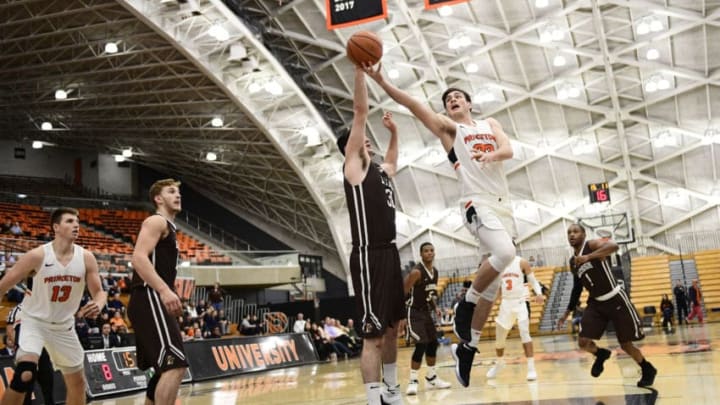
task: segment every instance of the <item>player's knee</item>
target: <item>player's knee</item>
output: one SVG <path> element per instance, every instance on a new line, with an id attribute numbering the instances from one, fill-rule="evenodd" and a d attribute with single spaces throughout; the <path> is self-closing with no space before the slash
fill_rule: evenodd
<path id="1" fill-rule="evenodd" d="M 31 392 L 33 389 L 36 377 L 37 370 L 37 366 L 34 362 L 20 361 L 15 368 L 15 373 L 11 382 L 10 388 L 18 392 Z"/>
<path id="2" fill-rule="evenodd" d="M 412 357 L 412 361 L 418 363 L 422 362 L 422 358 L 425 353 L 427 346 L 426 344 L 422 343 L 416 343 L 414 351 Z"/>
<path id="3" fill-rule="evenodd" d="M 501 277 L 498 276 L 494 278 L 487 288 L 480 293 L 480 297 L 486 301 L 490 302 L 494 302 L 497 296 L 497 292 L 501 283 Z"/>
<path id="4" fill-rule="evenodd" d="M 435 358 L 437 353 L 437 350 L 439 345 L 437 341 L 436 340 L 427 344 L 427 347 L 425 351 L 426 356 L 431 358 Z"/>
<path id="5" fill-rule="evenodd" d="M 587 338 L 579 337 L 578 342 L 578 346 L 582 349 L 586 349 L 590 347 L 593 341 Z"/>
<path id="6" fill-rule="evenodd" d="M 507 336 L 507 335 L 509 331 L 496 322 L 496 331 L 495 348 L 498 349 L 504 349 Z"/>
<path id="7" fill-rule="evenodd" d="M 532 341 L 532 339 L 530 335 L 529 326 L 529 322 L 525 321 L 520 323 L 519 324 L 519 331 L 522 343 L 528 343 Z"/>
<path id="8" fill-rule="evenodd" d="M 488 259 L 492 267 L 498 272 L 502 272 L 514 259 L 516 255 L 516 250 L 514 246 L 510 240 L 497 243 L 491 255 Z"/>

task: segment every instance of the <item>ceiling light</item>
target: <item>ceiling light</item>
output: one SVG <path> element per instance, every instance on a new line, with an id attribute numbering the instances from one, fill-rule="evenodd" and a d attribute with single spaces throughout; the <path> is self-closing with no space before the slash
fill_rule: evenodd
<path id="1" fill-rule="evenodd" d="M 55 99 L 58 100 L 63 100 L 67 99 L 67 93 L 65 90 L 59 89 L 55 91 Z"/>
<path id="2" fill-rule="evenodd" d="M 555 56 L 553 60 L 553 65 L 557 67 L 564 66 L 566 63 L 566 59 L 563 55 L 559 54 Z"/>
<path id="3" fill-rule="evenodd" d="M 213 152 L 207 152 L 206 156 L 206 160 L 209 161 L 216 161 L 217 159 L 217 154 Z"/>
<path id="4" fill-rule="evenodd" d="M 105 44 L 105 52 L 109 54 L 114 54 L 118 52 L 118 47 L 116 43 L 114 42 L 109 42 Z"/>
<path id="5" fill-rule="evenodd" d="M 645 81 L 644 88 L 647 93 L 652 93 L 658 90 L 658 86 L 656 81 L 652 80 Z"/>
<path id="6" fill-rule="evenodd" d="M 132 149 L 131 148 L 127 148 L 122 151 L 122 156 L 126 158 L 131 158 L 133 155 Z"/>
<path id="7" fill-rule="evenodd" d="M 125 161 L 125 157 L 122 155 L 115 154 L 114 157 L 115 162 L 116 162 L 120 163 Z"/>
<path id="8" fill-rule="evenodd" d="M 35 149 L 42 149 L 43 147 L 43 143 L 40 141 L 33 141 L 32 144 L 32 148 Z"/>
<path id="9" fill-rule="evenodd" d="M 282 95 L 283 93 L 283 89 L 281 85 L 275 80 L 274 79 L 269 81 L 264 85 L 264 87 L 265 91 L 275 96 Z"/>
<path id="10" fill-rule="evenodd" d="M 227 30 L 218 23 L 212 25 L 208 31 L 208 35 L 209 35 L 219 41 L 225 41 L 229 39 L 229 34 Z"/>
<path id="11" fill-rule="evenodd" d="M 541 30 L 540 37 L 540 41 L 545 43 L 553 41 L 560 41 L 565 37 L 565 32 L 559 27 L 555 24 L 548 24 Z"/>
<path id="12" fill-rule="evenodd" d="M 42 122 L 41 127 L 42 130 L 47 131 L 51 130 L 53 129 L 53 125 L 49 122 Z"/>
<path id="13" fill-rule="evenodd" d="M 535 7 L 538 8 L 544 8 L 548 6 L 549 4 L 549 0 L 535 0 Z"/>
<path id="14" fill-rule="evenodd" d="M 673 134 L 668 130 L 664 130 L 655 134 L 651 139 L 652 144 L 657 148 L 661 148 L 669 146 L 673 147 L 677 145 L 677 139 L 674 134 Z"/>
<path id="15" fill-rule="evenodd" d="M 27 198 L 27 194 L 24 194 L 20 193 L 22 194 L 17 194 L 17 198 L 22 199 L 23 199 Z"/>
<path id="16" fill-rule="evenodd" d="M 649 33 L 650 31 L 650 24 L 646 22 L 644 21 L 646 20 L 642 20 L 637 24 L 636 29 L 636 33 L 639 35 L 644 35 Z"/>
<path id="17" fill-rule="evenodd" d="M 470 38 L 466 33 L 462 32 L 458 32 L 450 38 L 448 43 L 448 47 L 453 50 L 470 46 L 472 42 Z"/>
<path id="18" fill-rule="evenodd" d="M 222 118 L 218 117 L 214 117 L 211 121 L 211 126 L 217 128 L 222 127 L 224 123 Z"/>
<path id="19" fill-rule="evenodd" d="M 579 155 L 590 154 L 594 152 L 595 148 L 594 143 L 584 138 L 579 138 L 572 144 L 571 149 L 573 155 Z"/>
<path id="20" fill-rule="evenodd" d="M 669 88 L 670 87 L 670 83 L 668 79 L 664 77 L 660 77 L 657 82 L 657 86 L 658 90 L 665 90 Z"/>
<path id="21" fill-rule="evenodd" d="M 653 32 L 658 32 L 663 30 L 664 26 L 660 20 L 656 17 L 654 17 L 650 23 L 650 31 Z"/>
<path id="22" fill-rule="evenodd" d="M 653 15 L 649 15 L 636 20 L 636 31 L 637 35 L 645 35 L 651 32 L 658 32 L 664 30 L 664 25 L 658 16 Z"/>
<path id="23" fill-rule="evenodd" d="M 388 77 L 391 79 L 397 79 L 400 75 L 400 74 L 399 70 L 395 68 L 392 68 L 388 70 Z"/>
<path id="24" fill-rule="evenodd" d="M 488 89 L 483 89 L 475 95 L 475 99 L 480 103 L 486 103 L 490 102 L 495 101 L 495 95 Z"/>
<path id="25" fill-rule="evenodd" d="M 714 143 L 720 143 L 720 131 L 714 128 L 708 128 L 705 132 L 703 137 L 701 141 L 702 141 L 703 144 L 708 145 Z"/>
<path id="26" fill-rule="evenodd" d="M 479 67 L 476 63 L 470 62 L 472 63 L 468 63 L 465 67 L 466 72 L 469 73 L 475 73 L 479 71 Z"/>
<path id="27" fill-rule="evenodd" d="M 649 48 L 646 53 L 646 58 L 649 60 L 654 60 L 658 59 L 660 55 L 658 50 L 655 48 Z"/>
<path id="28" fill-rule="evenodd" d="M 569 98 L 578 98 L 581 94 L 582 88 L 576 84 L 568 83 L 562 83 L 557 89 L 557 96 L 559 100 L 565 100 Z"/>
<path id="29" fill-rule="evenodd" d="M 248 89 L 251 94 L 254 94 L 262 90 L 263 86 L 259 83 L 257 81 L 253 81 L 249 86 Z"/>
<path id="30" fill-rule="evenodd" d="M 449 6 L 441 6 L 440 8 L 439 6 L 438 12 L 441 17 L 447 17 L 453 14 L 453 9 Z"/>
<path id="31" fill-rule="evenodd" d="M 663 73 L 658 73 L 649 76 L 645 81 L 643 87 L 646 92 L 651 93 L 660 90 L 666 90 L 672 87 L 672 77 Z"/>
<path id="32" fill-rule="evenodd" d="M 322 145 L 322 141 L 318 130 L 313 126 L 308 126 L 301 129 L 300 134 L 306 137 L 306 142 L 305 147 L 311 147 Z"/>

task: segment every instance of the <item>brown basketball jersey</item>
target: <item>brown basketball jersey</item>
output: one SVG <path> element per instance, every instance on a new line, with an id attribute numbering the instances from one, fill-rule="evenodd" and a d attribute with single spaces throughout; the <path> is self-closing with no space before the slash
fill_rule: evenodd
<path id="1" fill-rule="evenodd" d="M 361 184 L 353 186 L 344 179 L 344 186 L 350 218 L 351 234 L 353 247 L 382 246 L 394 243 L 396 236 L 395 213 L 395 203 L 394 192 L 389 177 L 378 164 L 370 163 L 366 177 Z"/>
<path id="2" fill-rule="evenodd" d="M 177 274 L 177 267 L 179 250 L 177 245 L 176 228 L 174 224 L 166 219 L 167 223 L 168 235 L 164 238 L 160 239 L 149 258 L 155 269 L 158 274 L 174 292 L 174 284 Z M 142 287 L 146 286 L 145 282 L 134 269 L 132 279 L 131 288 Z"/>
<path id="3" fill-rule="evenodd" d="M 581 265 L 579 267 L 574 265 L 574 257 L 570 259 L 570 266 L 574 276 L 582 282 L 583 287 L 588 290 L 590 298 L 595 298 L 611 292 L 617 285 L 617 283 L 606 260 L 602 259 L 598 259 L 592 260 Z M 585 241 L 579 255 L 588 255 L 593 251 Z"/>
<path id="4" fill-rule="evenodd" d="M 410 300 L 409 304 L 412 309 L 417 310 L 423 310 L 428 311 L 432 310 L 436 307 L 438 272 L 434 267 L 428 270 L 422 262 L 413 267 L 421 272 L 421 277 L 412 287 L 410 294 Z"/>

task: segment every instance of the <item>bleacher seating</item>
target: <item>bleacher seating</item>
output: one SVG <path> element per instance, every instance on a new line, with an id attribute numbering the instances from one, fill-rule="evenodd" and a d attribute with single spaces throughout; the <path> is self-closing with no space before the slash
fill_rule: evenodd
<path id="1" fill-rule="evenodd" d="M 47 178 L 23 176 L 0 175 L 0 192 L 13 193 L 36 194 L 41 195 L 67 197 L 78 197 L 82 196 L 81 188 L 70 186 L 64 179 L 54 178 Z"/>
<path id="2" fill-rule="evenodd" d="M 694 257 L 703 295 L 704 304 L 709 320 L 713 320 L 719 318 L 720 312 L 716 312 L 720 309 L 720 249 L 715 249 L 695 253 Z"/>
<path id="3" fill-rule="evenodd" d="M 645 306 L 658 306 L 663 294 L 667 294 L 672 297 L 672 289 L 669 271 L 669 256 L 665 255 L 637 257 L 632 258 L 631 285 L 631 300 L 639 314 L 643 314 Z"/>

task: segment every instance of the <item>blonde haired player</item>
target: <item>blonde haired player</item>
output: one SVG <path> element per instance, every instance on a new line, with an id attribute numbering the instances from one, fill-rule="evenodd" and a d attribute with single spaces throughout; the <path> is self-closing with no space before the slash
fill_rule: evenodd
<path id="1" fill-rule="evenodd" d="M 66 404 L 70 405 L 85 404 L 85 383 L 83 367 L 84 353 L 74 327 L 74 316 L 80 304 L 86 285 L 93 298 L 78 312 L 78 316 L 96 317 L 106 303 L 106 294 L 102 289 L 97 262 L 92 253 L 75 244 L 79 231 L 78 210 L 60 207 L 51 213 L 51 224 L 55 237 L 53 241 L 27 252 L 0 281 L 0 296 L 4 295 L 8 290 L 27 277 L 33 276 L 33 291 L 23 300 L 22 319 L 22 333 L 18 340 L 15 372 L 1 404 L 21 404 L 27 392 L 32 391 L 37 372 L 38 361 L 44 346 L 49 354 L 53 364 L 62 372 L 67 391 Z"/>
<path id="2" fill-rule="evenodd" d="M 520 336 L 527 362 L 527 380 L 532 381 L 538 379 L 534 364 L 533 346 L 529 328 L 529 317 L 526 302 L 529 298 L 529 293 L 524 281 L 525 275 L 536 296 L 534 300 L 538 303 L 543 303 L 545 297 L 541 294 L 541 287 L 534 274 L 528 261 L 520 257 L 516 256 L 500 275 L 501 281 L 500 289 L 502 298 L 498 314 L 495 320 L 496 326 L 496 339 L 495 343 L 497 358 L 496 364 L 489 370 L 486 376 L 490 379 L 495 378 L 505 365 L 504 357 L 505 341 L 510 330 L 517 319 Z"/>

